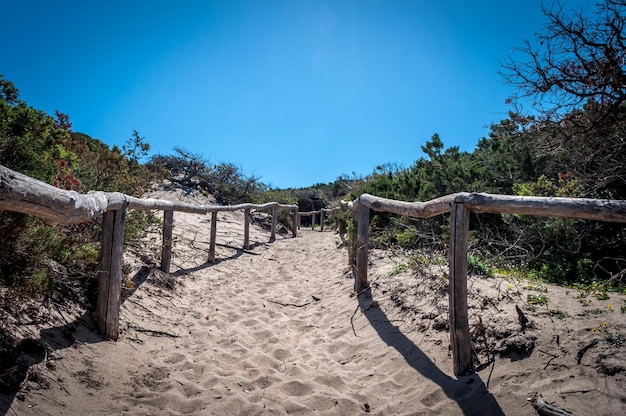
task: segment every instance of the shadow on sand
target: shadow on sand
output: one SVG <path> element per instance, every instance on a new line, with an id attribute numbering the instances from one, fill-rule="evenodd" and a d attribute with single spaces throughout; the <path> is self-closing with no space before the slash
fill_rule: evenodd
<path id="1" fill-rule="evenodd" d="M 359 295 L 359 305 L 362 312 L 383 341 L 389 346 L 397 350 L 404 358 L 408 364 L 412 367 L 423 377 L 430 380 L 438 385 L 446 395 L 449 398 L 457 403 L 463 415 L 490 416 L 504 416 L 504 413 L 496 400 L 488 390 L 478 374 L 462 377 L 456 379 L 449 376 L 440 370 L 423 351 L 401 332 L 400 328 L 392 324 L 383 311 L 373 303 L 371 292 L 365 291 Z M 419 400 L 424 398 L 415 398 Z M 416 379 L 416 383 L 420 381 Z"/>
<path id="2" fill-rule="evenodd" d="M 230 256 L 222 258 L 216 258 L 214 263 L 207 261 L 202 264 L 193 267 L 187 268 L 180 268 L 176 271 L 169 274 L 174 277 L 178 277 L 186 275 L 191 273 L 209 268 L 221 262 L 234 260 L 240 257 L 244 254 L 259 255 L 259 254 L 252 251 L 254 248 L 265 245 L 268 243 L 257 242 L 250 245 L 248 249 L 244 249 L 242 248 L 224 244 L 217 244 L 220 246 L 225 247 L 231 249 L 236 252 Z M 136 287 L 138 286 L 137 283 L 142 284 L 139 282 L 134 282 Z"/>
<path id="3" fill-rule="evenodd" d="M 97 327 L 92 311 L 87 311 L 74 321 L 63 325 L 41 330 L 39 339 L 27 338 L 19 341 L 15 348 L 5 348 L 0 345 L 0 416 L 6 415 L 15 399 L 24 400 L 23 395 L 19 393 L 19 388 L 26 379 L 42 386 L 56 383 L 63 387 L 60 383 L 47 375 L 45 371 L 38 370 L 36 366 L 45 365 L 51 365 L 56 352 L 80 344 L 91 344 L 106 341 L 104 337 L 98 334 Z M 246 249 L 225 244 L 217 244 L 235 251 L 231 256 L 216 259 L 215 263 L 208 262 L 189 268 L 182 268 L 168 275 L 158 271 L 156 264 L 141 267 L 132 278 L 133 289 L 124 289 L 121 300 L 122 303 L 127 299 L 144 283 L 149 279 L 155 279 L 157 284 L 163 285 L 168 283 L 175 284 L 175 278 L 208 268 L 218 263 L 237 259 L 245 254 L 259 255 L 251 250 L 267 244 L 267 242 L 255 242 Z M 10 334 L 6 333 L 5 328 L 0 328 L 0 340 L 9 339 Z M 270 244 L 275 239 L 270 239 Z"/>
<path id="4" fill-rule="evenodd" d="M 42 388 L 55 384 L 63 388 L 62 382 L 57 380 L 39 366 L 53 366 L 58 351 L 80 344 L 91 344 L 106 341 L 103 337 L 97 333 L 95 323 L 92 312 L 88 311 L 74 321 L 63 325 L 41 330 L 39 339 L 27 338 L 20 340 L 12 351 L 8 352 L 3 351 L 0 358 L 0 416 L 7 414 L 14 400 L 24 400 L 24 396 L 18 390 L 19 386 L 26 380 Z M 4 331 L 0 329 L 0 335 L 5 336 Z"/>

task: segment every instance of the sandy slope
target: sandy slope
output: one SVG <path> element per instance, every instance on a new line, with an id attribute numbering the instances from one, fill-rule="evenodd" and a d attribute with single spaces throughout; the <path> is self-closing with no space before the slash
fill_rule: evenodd
<path id="1" fill-rule="evenodd" d="M 625 392 L 624 347 L 610 346 L 592 327 L 625 334 L 623 299 L 615 296 L 609 300 L 582 302 L 565 289 L 549 288 L 550 308 L 526 311 L 531 325 L 522 332 L 515 310 L 532 291 L 522 283 L 490 279 L 471 279 L 471 325 L 480 362 L 486 362 L 492 356 L 481 349 L 505 353 L 472 377 L 453 377 L 446 330 L 447 308 L 443 274 L 433 270 L 418 277 L 409 273 L 389 273 L 405 260 L 373 250 L 371 276 L 374 303 L 358 305 L 353 293 L 346 253 L 336 233 L 302 230 L 296 239 L 283 234 L 270 244 L 268 231 L 253 226 L 250 253 L 237 250 L 243 239 L 241 214 L 219 214 L 217 264 L 206 264 L 209 225 L 205 217 L 177 213 L 175 219 L 176 242 L 171 277 L 149 268 L 133 270 L 138 287 L 121 305 L 121 336 L 117 343 L 105 341 L 93 333 L 90 314 L 73 316 L 59 312 L 49 323 L 39 323 L 21 329 L 48 346 L 48 355 L 35 362 L 33 374 L 17 395 L 3 398 L 0 410 L 16 415 L 85 415 L 90 414 L 169 415 L 325 414 L 520 415 L 537 414 L 526 399 L 533 391 L 577 414 L 626 415 Z M 585 353 L 579 366 L 575 359 L 578 350 L 595 337 L 601 341 Z M 568 316 L 556 319 L 549 309 L 560 309 Z"/>

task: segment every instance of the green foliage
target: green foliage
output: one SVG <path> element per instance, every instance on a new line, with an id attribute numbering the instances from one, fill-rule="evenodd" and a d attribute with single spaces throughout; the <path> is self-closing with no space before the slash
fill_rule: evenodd
<path id="1" fill-rule="evenodd" d="M 285 190 L 271 189 L 271 188 L 252 196 L 251 202 L 258 204 L 262 204 L 270 202 L 276 202 L 280 204 L 291 205 L 297 205 L 298 198 L 293 193 L 291 190 Z M 293 225 L 292 212 L 290 211 L 282 209 L 278 211 L 278 222 L 282 224 L 289 229 L 291 229 Z"/>
<path id="2" fill-rule="evenodd" d="M 73 190 L 84 193 L 90 190 L 117 191 L 133 195 L 142 195 L 153 176 L 140 161 L 146 156 L 149 146 L 136 130 L 123 149 L 109 147 L 100 141 L 81 133 L 72 132 L 68 116 L 57 111 L 53 117 L 22 102 L 14 85 L 0 76 L 0 164 L 63 189 Z M 0 248 L 0 286 L 13 286 L 30 295 L 48 295 L 57 290 L 60 282 L 67 287 L 68 279 L 75 278 L 85 283 L 84 275 L 94 275 L 97 268 L 100 227 L 99 218 L 81 225 L 51 227 L 43 224 L 37 218 L 0 210 L 0 233 L 4 240 Z M 143 231 L 150 223 L 149 214 L 131 215 L 127 221 L 126 239 L 140 239 Z"/>
<path id="3" fill-rule="evenodd" d="M 51 272 L 49 268 L 44 267 L 35 269 L 29 275 L 23 282 L 23 289 L 26 294 L 33 296 L 39 296 L 51 293 L 54 288 L 54 280 L 51 275 Z"/>
<path id="4" fill-rule="evenodd" d="M 292 190 L 286 190 L 272 189 L 270 188 L 261 193 L 254 195 L 252 201 L 254 203 L 261 204 L 269 202 L 278 202 L 279 204 L 292 205 L 296 205 L 298 201 L 297 197 Z"/>
<path id="5" fill-rule="evenodd" d="M 564 319 L 569 316 L 568 314 L 558 309 L 552 309 L 548 312 L 550 312 L 550 315 L 558 319 Z"/>
<path id="6" fill-rule="evenodd" d="M 610 293 L 618 293 L 625 294 L 625 289 L 623 285 L 615 286 L 608 282 L 604 281 L 598 279 L 589 283 L 580 283 L 578 282 L 573 286 L 579 290 L 579 296 L 581 299 L 590 296 L 590 295 L 594 297 L 599 300 L 606 300 L 610 298 Z"/>
<path id="7" fill-rule="evenodd" d="M 9 212 L 1 212 L 3 221 L 0 228 L 6 238 L 0 250 L 0 262 L 2 266 L 0 270 L 0 285 L 20 287 L 25 292 L 32 295 L 44 295 L 54 288 L 54 278 L 51 265 L 64 264 L 68 266 L 80 267 L 79 260 L 71 258 L 75 250 L 72 242 L 60 229 L 45 225 L 38 219 L 21 214 Z"/>
<path id="8" fill-rule="evenodd" d="M 349 211 L 345 210 L 346 211 L 341 211 L 337 214 L 338 224 L 338 232 L 342 235 L 347 234 L 348 230 L 349 223 L 351 227 L 352 225 L 352 215 Z"/>
<path id="9" fill-rule="evenodd" d="M 390 164 L 378 165 L 371 174 L 355 182 L 349 198 L 355 200 L 362 192 L 382 197 L 406 201 L 423 201 L 460 191 L 470 191 L 527 196 L 562 197 L 599 197 L 597 184 L 589 182 L 566 163 L 562 153 L 547 151 L 545 143 L 554 126 L 547 124 L 531 131 L 526 128 L 533 118 L 523 119 L 513 117 L 492 125 L 488 137 L 481 139 L 473 153 L 460 152 L 458 148 L 445 148 L 442 139 L 436 134 L 420 148 L 425 155 L 408 168 Z M 488 259 L 496 257 L 498 263 L 524 270 L 524 274 L 549 282 L 567 285 L 584 284 L 608 279 L 626 268 L 626 225 L 564 218 L 553 218 L 508 214 L 472 214 L 470 225 L 471 245 L 475 248 L 469 260 L 471 271 L 489 274 Z M 396 215 L 371 211 L 371 241 L 380 248 L 395 244 L 405 249 L 425 248 L 429 246 L 446 247 L 449 240 L 449 217 L 444 215 L 426 219 L 408 219 Z M 603 188 L 602 195 L 611 196 L 626 195 L 626 186 L 615 186 L 609 193 L 607 186 Z M 623 273 L 618 281 L 615 285 L 624 285 Z"/>
<path id="10" fill-rule="evenodd" d="M 115 146 L 111 148 L 99 140 L 82 133 L 72 133 L 71 138 L 72 147 L 80 159 L 76 171 L 76 175 L 81 178 L 81 189 L 84 193 L 89 190 L 99 190 L 109 192 L 120 192 L 135 196 L 140 196 L 152 180 L 156 179 L 156 174 L 146 166 L 139 163 L 144 156 L 149 146 L 135 130 L 133 136 L 127 140 L 126 145 L 121 149 Z"/>
<path id="11" fill-rule="evenodd" d="M 394 267 L 387 275 L 387 277 L 392 277 L 402 273 L 410 269 L 410 265 L 407 263 L 399 263 L 394 266 Z"/>
<path id="12" fill-rule="evenodd" d="M 605 300 L 609 299 L 609 296 L 607 292 L 605 291 L 599 291 L 594 294 L 594 296 L 599 300 Z"/>
<path id="13" fill-rule="evenodd" d="M 460 151 L 458 147 L 445 148 L 439 135 L 435 134 L 421 149 L 429 158 L 419 158 L 412 166 L 407 168 L 392 164 L 386 164 L 377 166 L 373 173 L 352 190 L 349 196 L 353 199 L 363 193 L 367 193 L 378 196 L 393 199 L 408 201 L 425 201 L 448 194 L 463 191 L 483 191 L 480 183 L 475 180 L 480 177 L 481 167 L 474 159 L 472 154 Z"/>
<path id="14" fill-rule="evenodd" d="M 403 248 L 413 248 L 417 246 L 417 242 L 419 235 L 416 229 L 409 227 L 400 232 L 396 236 L 396 240 L 399 246 Z"/>
<path id="15" fill-rule="evenodd" d="M 559 175 L 557 180 L 550 179 L 545 174 L 541 174 L 535 182 L 513 183 L 513 191 L 516 195 L 525 196 L 565 197 L 570 197 L 572 198 L 584 196 L 585 191 L 580 182 L 576 179 L 566 174 Z"/>
<path id="16" fill-rule="evenodd" d="M 19 101 L 14 102 L 0 101 L 0 163 L 12 169 L 48 183 L 59 183 L 62 167 L 71 165 L 72 154 L 65 148 L 68 137 L 67 132 L 56 128 L 53 118 L 40 111 L 34 109 Z"/>
<path id="17" fill-rule="evenodd" d="M 624 347 L 622 346 L 626 345 L 626 340 L 624 336 L 620 333 L 607 331 L 605 334 L 604 339 L 610 346 L 617 348 Z"/>
<path id="18" fill-rule="evenodd" d="M 122 147 L 123 155 L 127 158 L 130 170 L 136 172 L 141 170 L 141 162 L 149 155 L 150 146 L 140 134 L 135 129 L 133 132 L 132 137 L 127 140 L 126 144 Z"/>
<path id="19" fill-rule="evenodd" d="M 94 243 L 95 242 L 86 242 L 82 244 L 78 244 L 72 248 L 72 252 L 70 256 L 71 263 L 81 266 L 81 268 L 85 268 L 85 266 L 94 264 L 98 261 L 99 253 Z"/>
<path id="20" fill-rule="evenodd" d="M 419 272 L 434 266 L 447 266 L 447 260 L 439 252 L 415 251 L 408 251 L 404 253 L 404 261 L 395 265 L 393 269 L 387 274 L 387 277 L 392 277 L 405 272 Z M 439 282 L 440 290 L 447 284 L 447 278 L 442 276 L 442 280 Z"/>
<path id="21" fill-rule="evenodd" d="M 162 225 L 161 219 L 154 212 L 148 211 L 129 210 L 126 215 L 124 234 L 124 238 L 127 243 L 138 242 L 143 238 L 148 230 L 153 229 Z"/>
<path id="22" fill-rule="evenodd" d="M 548 297 L 542 294 L 534 295 L 536 294 L 529 294 L 527 297 L 527 303 L 530 305 L 535 305 L 540 306 L 547 305 L 549 301 Z"/>
<path id="23" fill-rule="evenodd" d="M 626 345 L 626 339 L 623 334 L 609 330 L 608 323 L 604 322 L 598 326 L 591 329 L 592 331 L 601 335 L 605 342 L 611 346 L 615 348 L 620 348 Z"/>
<path id="24" fill-rule="evenodd" d="M 492 268 L 483 260 L 477 255 L 473 253 L 468 253 L 467 257 L 468 263 L 468 274 L 477 275 L 488 276 L 488 277 L 493 275 Z"/>
<path id="25" fill-rule="evenodd" d="M 241 168 L 231 163 L 212 164 L 202 156 L 180 147 L 174 147 L 176 154 L 167 156 L 159 155 L 152 157 L 147 165 L 156 176 L 165 176 L 181 185 L 194 187 L 213 195 L 220 204 L 230 205 L 258 200 L 263 192 L 267 191 L 268 187 L 260 181 L 258 177 L 245 175 Z"/>
<path id="26" fill-rule="evenodd" d="M 577 259 L 576 264 L 572 265 L 566 261 L 553 260 L 552 262 L 546 263 L 531 261 L 516 265 L 520 271 L 522 276 L 529 280 L 524 289 L 546 292 L 547 290 L 545 283 L 553 283 L 568 286 L 574 286 L 579 288 L 588 287 L 590 282 L 595 282 L 598 278 L 593 275 L 591 259 L 586 258 Z"/>
<path id="27" fill-rule="evenodd" d="M 547 293 L 549 291 L 548 290 L 546 286 L 541 279 L 536 276 L 532 276 L 528 282 L 523 286 L 523 289 L 536 291 L 537 292 Z"/>

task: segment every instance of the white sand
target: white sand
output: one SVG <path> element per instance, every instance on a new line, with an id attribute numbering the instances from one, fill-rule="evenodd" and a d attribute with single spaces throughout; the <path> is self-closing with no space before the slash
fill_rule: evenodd
<path id="1" fill-rule="evenodd" d="M 610 346 L 593 327 L 626 334 L 623 296 L 612 295 L 610 300 L 582 304 L 576 292 L 549 286 L 550 306 L 526 313 L 533 326 L 522 335 L 514 305 L 523 306 L 528 292 L 523 283 L 481 278 L 470 279 L 470 321 L 473 333 L 484 333 L 493 348 L 502 348 L 506 340 L 535 341 L 531 356 L 519 360 L 495 355 L 495 362 L 471 377 L 454 378 L 445 327 L 447 319 L 447 296 L 437 289 L 437 273 L 419 277 L 404 272 L 390 278 L 389 271 L 402 260 L 379 250 L 372 251 L 370 276 L 375 304 L 366 311 L 357 309 L 345 251 L 337 234 L 331 231 L 315 232 L 301 228 L 298 238 L 282 235 L 269 244 L 269 232 L 251 226 L 251 253 L 224 246 L 240 247 L 243 240 L 243 214 L 219 214 L 217 264 L 207 264 L 209 217 L 176 213 L 174 254 L 171 278 L 151 268 L 144 282 L 124 302 L 121 309 L 121 334 L 118 342 L 103 341 L 90 327 L 91 318 L 62 314 L 50 323 L 40 323 L 21 328 L 22 333 L 38 336 L 51 348 L 46 361 L 34 365 L 42 375 L 40 380 L 26 381 L 22 392 L 2 400 L 0 409 L 11 415 L 275 415 L 298 414 L 352 415 L 368 413 L 382 415 L 536 415 L 527 398 L 533 391 L 577 415 L 626 415 L 625 349 Z M 586 352 L 579 366 L 576 362 L 577 351 L 596 337 L 601 341 Z M 555 318 L 550 309 L 567 312 L 565 319 Z M 617 374 L 602 374 L 611 361 Z"/>

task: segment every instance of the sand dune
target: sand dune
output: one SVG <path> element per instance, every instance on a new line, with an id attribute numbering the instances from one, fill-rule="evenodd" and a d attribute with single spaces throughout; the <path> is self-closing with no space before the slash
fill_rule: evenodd
<path id="1" fill-rule="evenodd" d="M 613 309 L 595 299 L 585 306 L 564 289 L 550 288 L 552 302 L 571 316 L 560 321 L 544 311 L 527 312 L 532 326 L 522 335 L 513 305 L 521 305 L 527 289 L 494 279 L 471 280 L 471 321 L 474 334 L 483 327 L 485 342 L 506 351 L 506 339 L 533 343 L 529 356 L 516 356 L 518 345 L 473 376 L 454 378 L 448 346 L 446 295 L 434 285 L 441 278 L 389 272 L 403 260 L 381 251 L 373 251 L 371 273 L 373 302 L 359 305 L 352 292 L 353 283 L 347 264 L 347 254 L 337 233 L 301 229 L 297 239 L 283 234 L 270 244 L 268 231 L 252 226 L 250 252 L 236 249 L 243 241 L 243 219 L 240 213 L 219 214 L 217 264 L 207 264 L 209 217 L 177 213 L 175 217 L 175 243 L 172 272 L 169 276 L 153 268 L 136 266 L 132 271 L 137 287 L 125 300 L 121 309 L 121 334 L 118 342 L 104 341 L 93 332 L 90 314 L 57 317 L 49 327 L 42 323 L 22 330 L 39 336 L 49 350 L 46 358 L 34 366 L 40 369 L 41 379 L 26 380 L 22 392 L 4 399 L 2 408 L 7 414 L 30 415 L 275 415 L 298 414 L 351 415 L 368 413 L 382 415 L 536 415 L 527 398 L 533 391 L 577 414 L 625 414 L 624 347 L 614 347 L 602 341 L 587 353 L 581 366 L 574 361 L 579 348 L 594 336 L 591 326 L 603 321 L 616 333 L 624 333 L 624 315 L 619 312 L 623 297 L 612 297 Z M 597 368 L 601 353 L 615 361 L 612 374 L 604 374 Z M 603 311 L 598 321 L 595 315 L 577 316 L 593 308 Z M 484 352 L 477 357 L 486 362 Z"/>

